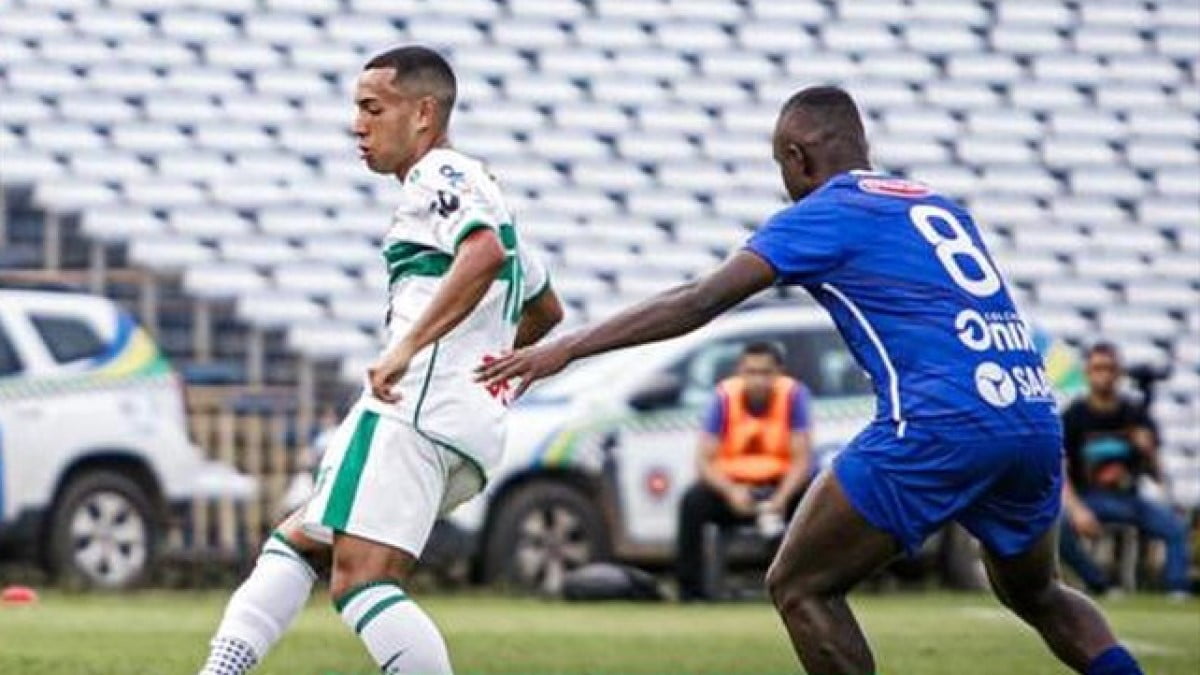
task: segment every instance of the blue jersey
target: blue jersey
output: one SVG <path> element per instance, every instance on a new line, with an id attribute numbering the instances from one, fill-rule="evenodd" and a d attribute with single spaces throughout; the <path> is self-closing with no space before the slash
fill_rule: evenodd
<path id="1" fill-rule="evenodd" d="M 837 175 L 814 192 L 771 217 L 747 243 L 747 248 L 773 266 L 780 284 L 803 286 L 831 315 L 850 350 L 872 380 L 878 400 L 876 421 L 894 424 L 899 437 L 910 427 L 958 437 L 1061 433 L 1053 392 L 1026 323 L 1022 320 L 969 214 L 958 204 L 923 185 L 877 173 L 856 171 Z"/>

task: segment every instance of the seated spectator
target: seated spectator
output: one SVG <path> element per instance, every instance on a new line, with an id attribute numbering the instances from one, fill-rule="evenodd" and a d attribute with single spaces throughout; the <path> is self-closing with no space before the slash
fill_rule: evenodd
<path id="1" fill-rule="evenodd" d="M 699 479 L 682 498 L 679 517 L 677 559 L 680 600 L 688 601 L 708 599 L 703 588 L 703 531 L 705 523 L 728 525 L 755 520 L 778 523 L 774 537 L 782 533 L 782 523 L 789 517 L 810 477 L 810 429 L 807 387 L 782 373 L 783 359 L 780 349 L 769 343 L 754 343 L 747 345 L 739 359 L 735 376 L 721 382 L 706 416 L 699 442 L 698 465 Z"/>
<path id="2" fill-rule="evenodd" d="M 1105 593 L 1111 582 L 1080 545 L 1079 537 L 1095 538 L 1101 535 L 1103 524 L 1118 523 L 1136 526 L 1140 534 L 1164 540 L 1167 551 L 1164 578 L 1165 588 L 1174 595 L 1185 597 L 1189 589 L 1187 535 L 1184 523 L 1167 506 L 1144 497 L 1138 493 L 1139 476 L 1148 476 L 1157 481 L 1162 480 L 1153 425 L 1144 408 L 1119 394 L 1117 386 L 1122 373 L 1117 351 L 1111 344 L 1101 343 L 1091 347 L 1086 356 L 1087 395 L 1071 404 L 1063 414 L 1066 478 L 1064 485 L 1065 524 L 1062 529 L 1060 551 L 1063 562 L 1074 570 L 1093 593 Z"/>

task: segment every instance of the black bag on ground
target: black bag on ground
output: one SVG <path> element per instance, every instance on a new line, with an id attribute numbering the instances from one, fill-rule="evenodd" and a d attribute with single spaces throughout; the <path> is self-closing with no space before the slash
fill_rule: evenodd
<path id="1" fill-rule="evenodd" d="M 562 592 L 564 599 L 572 601 L 606 601 L 611 600 L 657 602 L 665 600 L 665 596 L 659 587 L 655 578 L 645 571 L 629 566 L 610 563 L 592 563 L 567 573 L 563 581 Z"/>

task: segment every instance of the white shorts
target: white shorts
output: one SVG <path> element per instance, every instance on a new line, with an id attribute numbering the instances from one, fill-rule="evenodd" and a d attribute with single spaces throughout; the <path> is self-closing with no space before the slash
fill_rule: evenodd
<path id="1" fill-rule="evenodd" d="M 304 510 L 303 527 L 307 535 L 330 544 L 335 532 L 346 533 L 403 550 L 416 557 L 420 556 L 438 517 L 450 511 L 482 490 L 484 483 L 482 471 L 470 460 L 420 434 L 414 427 L 397 418 L 355 405 L 330 439 L 321 463 L 313 495 Z"/>

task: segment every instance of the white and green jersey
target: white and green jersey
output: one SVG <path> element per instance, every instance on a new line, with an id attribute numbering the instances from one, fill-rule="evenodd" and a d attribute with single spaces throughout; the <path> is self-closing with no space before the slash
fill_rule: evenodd
<path id="1" fill-rule="evenodd" d="M 493 229 L 506 252 L 506 261 L 483 299 L 457 327 L 415 356 L 397 388 L 402 400 L 395 404 L 386 404 L 364 392 L 364 406 L 381 414 L 399 417 L 431 440 L 473 460 L 485 474 L 500 463 L 504 439 L 505 391 L 491 391 L 474 381 L 473 370 L 485 360 L 511 350 L 523 306 L 549 286 L 548 272 L 539 257 L 520 241 L 499 186 L 480 162 L 449 148 L 437 148 L 427 154 L 407 173 L 384 245 L 389 281 L 388 336 L 389 348 L 402 339 L 427 308 L 443 280 L 464 237 L 479 228 Z"/>

